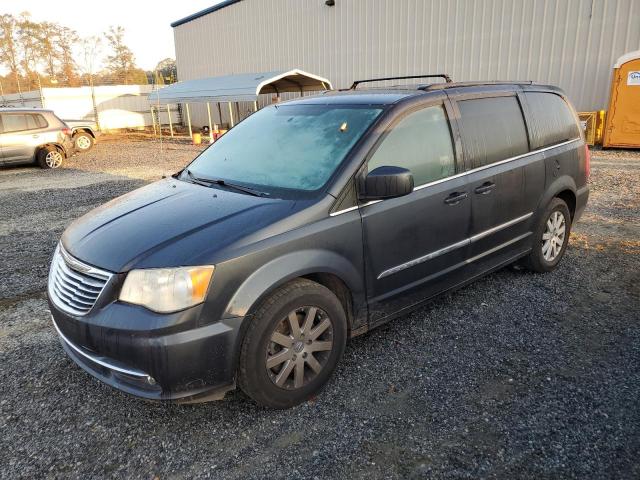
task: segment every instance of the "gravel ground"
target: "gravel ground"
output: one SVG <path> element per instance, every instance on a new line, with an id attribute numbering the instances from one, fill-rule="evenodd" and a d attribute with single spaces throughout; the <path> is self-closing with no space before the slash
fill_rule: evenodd
<path id="1" fill-rule="evenodd" d="M 189 406 L 151 404 L 129 397 L 97 382 L 66 357 L 50 323 L 44 294 L 49 259 L 64 226 L 91 208 L 179 168 L 197 153 L 199 147 L 172 145 L 161 155 L 153 143 L 106 138 L 87 154 L 72 159 L 64 170 L 47 172 L 34 168 L 0 169 L 0 387 L 0 478 L 9 478 L 341 478 L 590 478 L 640 478 L 640 154 L 620 151 L 593 153 L 591 198 L 587 212 L 575 228 L 566 257 L 555 272 L 541 276 L 507 268 L 457 292 L 442 297 L 418 311 L 350 342 L 344 359 L 326 389 L 314 400 L 289 411 L 271 411 L 258 408 L 240 393 L 233 392 L 220 402 Z"/>

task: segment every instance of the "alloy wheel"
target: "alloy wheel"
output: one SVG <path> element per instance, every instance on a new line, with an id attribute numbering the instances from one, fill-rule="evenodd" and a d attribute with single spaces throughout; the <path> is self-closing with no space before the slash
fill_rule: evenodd
<path id="1" fill-rule="evenodd" d="M 274 384 L 284 389 L 298 389 L 304 386 L 314 379 L 323 369 L 327 362 L 333 348 L 333 326 L 331 320 L 325 311 L 313 306 L 303 306 L 292 311 L 276 325 L 267 347 L 266 358 L 266 367 L 268 375 Z"/>
<path id="2" fill-rule="evenodd" d="M 63 161 L 63 157 L 61 153 L 57 151 L 49 151 L 45 157 L 45 161 L 48 167 L 51 168 L 56 168 L 60 167 Z"/>
<path id="3" fill-rule="evenodd" d="M 557 258 L 561 251 L 564 243 L 566 231 L 566 222 L 564 214 L 559 211 L 554 211 L 546 222 L 545 230 L 542 236 L 542 253 L 545 260 L 549 262 L 553 262 Z"/>
<path id="4" fill-rule="evenodd" d="M 85 150 L 90 148 L 91 146 L 91 142 L 89 138 L 84 135 L 80 135 L 76 140 L 76 146 L 78 149 Z"/>

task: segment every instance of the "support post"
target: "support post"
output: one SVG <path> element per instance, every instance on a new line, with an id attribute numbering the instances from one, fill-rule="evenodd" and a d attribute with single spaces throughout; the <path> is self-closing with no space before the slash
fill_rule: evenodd
<path id="1" fill-rule="evenodd" d="M 155 137 L 157 134 L 155 118 L 153 106 L 150 106 L 150 112 L 152 120 L 153 129 Z"/>
<path id="2" fill-rule="evenodd" d="M 254 110 L 255 113 L 258 109 L 258 104 L 257 100 L 253 102 Z"/>
<path id="3" fill-rule="evenodd" d="M 234 125 L 234 120 L 232 106 L 231 102 L 226 102 L 228 103 L 228 107 L 230 118 L 230 127 L 231 129 Z"/>
<path id="4" fill-rule="evenodd" d="M 209 127 L 209 142 L 212 143 L 213 143 L 213 127 L 212 123 L 210 107 L 210 103 L 208 101 L 207 104 L 207 108 Z"/>
<path id="5" fill-rule="evenodd" d="M 186 103 L 186 109 L 188 125 L 189 136 L 191 141 L 193 142 L 193 137 L 191 119 L 190 114 L 189 105 L 190 104 Z"/>
<path id="6" fill-rule="evenodd" d="M 171 114 L 170 110 L 170 106 L 171 105 L 167 104 L 168 121 L 169 121 L 170 132 L 172 139 L 174 136 Z"/>

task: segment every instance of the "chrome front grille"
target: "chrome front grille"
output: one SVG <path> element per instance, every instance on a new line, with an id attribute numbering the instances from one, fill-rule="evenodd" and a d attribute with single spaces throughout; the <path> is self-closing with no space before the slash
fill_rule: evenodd
<path id="1" fill-rule="evenodd" d="M 87 314 L 93 307 L 112 274 L 85 264 L 70 256 L 59 244 L 53 258 L 49 275 L 48 288 L 49 295 L 53 303 L 62 310 L 72 315 L 79 316 Z"/>

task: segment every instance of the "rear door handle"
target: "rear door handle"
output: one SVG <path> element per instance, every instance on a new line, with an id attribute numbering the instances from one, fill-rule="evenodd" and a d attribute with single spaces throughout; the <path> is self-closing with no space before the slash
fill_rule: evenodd
<path id="1" fill-rule="evenodd" d="M 32 138 L 39 138 L 39 135 L 38 134 L 34 134 L 33 133 Z"/>
<path id="2" fill-rule="evenodd" d="M 445 198 L 444 203 L 448 205 L 454 205 L 459 203 L 463 200 L 468 197 L 468 196 L 467 192 L 454 192 L 449 195 L 449 196 Z"/>
<path id="3" fill-rule="evenodd" d="M 474 190 L 476 194 L 487 194 L 491 192 L 495 187 L 495 183 L 489 182 L 485 182 Z"/>

